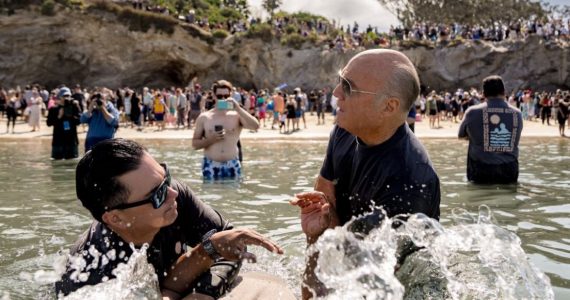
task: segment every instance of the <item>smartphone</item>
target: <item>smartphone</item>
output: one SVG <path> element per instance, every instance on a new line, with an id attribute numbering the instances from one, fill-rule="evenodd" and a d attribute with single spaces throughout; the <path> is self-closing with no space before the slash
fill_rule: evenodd
<path id="1" fill-rule="evenodd" d="M 215 125 L 214 128 L 215 132 L 219 132 L 223 130 L 223 125 Z"/>
<path id="2" fill-rule="evenodd" d="M 222 110 L 232 110 L 233 108 L 233 103 L 232 101 L 224 100 L 217 100 L 216 103 L 217 109 Z"/>

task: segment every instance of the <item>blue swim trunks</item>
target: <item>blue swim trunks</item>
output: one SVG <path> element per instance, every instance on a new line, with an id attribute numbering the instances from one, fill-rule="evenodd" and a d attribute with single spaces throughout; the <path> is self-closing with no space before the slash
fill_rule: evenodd
<path id="1" fill-rule="evenodd" d="M 241 164 L 238 158 L 223 162 L 214 161 L 208 158 L 204 157 L 203 162 L 202 171 L 203 175 L 203 179 L 208 181 L 215 180 L 224 180 L 239 179 L 241 176 Z"/>

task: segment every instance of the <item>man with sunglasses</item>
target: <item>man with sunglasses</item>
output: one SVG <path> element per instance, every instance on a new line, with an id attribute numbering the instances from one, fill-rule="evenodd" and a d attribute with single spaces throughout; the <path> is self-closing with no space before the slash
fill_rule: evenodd
<path id="1" fill-rule="evenodd" d="M 217 180 L 233 180 L 241 178 L 241 166 L 238 143 L 241 132 L 243 128 L 254 130 L 259 129 L 259 122 L 240 105 L 235 99 L 231 98 L 231 92 L 233 88 L 230 82 L 223 80 L 219 80 L 213 85 L 212 89 L 216 99 L 215 101 L 214 108 L 201 114 L 196 121 L 196 125 L 192 141 L 192 147 L 197 150 L 204 149 L 204 156 L 202 170 L 204 180 L 208 181 Z"/>
<path id="2" fill-rule="evenodd" d="M 145 244 L 150 245 L 146 253 L 148 261 L 155 269 L 163 299 L 178 299 L 187 295 L 201 299 L 209 299 L 221 297 L 234 281 L 241 266 L 240 259 L 256 259 L 252 253 L 247 252 L 246 245 L 257 245 L 276 253 L 283 253 L 279 246 L 252 230 L 236 229 L 216 211 L 204 203 L 185 185 L 171 178 L 167 164 L 160 164 L 138 143 L 122 139 L 113 139 L 100 142 L 80 160 L 76 170 L 76 189 L 78 198 L 95 219 L 88 230 L 84 233 L 72 249 L 66 272 L 56 286 L 57 295 L 66 295 L 85 285 L 94 285 L 114 278 L 113 270 L 121 263 L 126 263 L 133 252 L 133 248 L 140 248 Z"/>
<path id="3" fill-rule="evenodd" d="M 332 131 L 323 165 L 315 184 L 315 191 L 296 195 L 291 204 L 301 207 L 301 224 L 309 245 L 314 243 L 326 229 L 344 225 L 354 217 L 363 217 L 349 228 L 365 233 L 378 224 L 385 214 L 390 217 L 402 214 L 422 213 L 434 219 L 439 219 L 440 190 L 438 177 L 424 148 L 405 122 L 409 111 L 419 95 L 420 85 L 417 73 L 411 61 L 402 53 L 391 50 L 367 50 L 356 55 L 338 74 L 339 81 L 333 92 L 338 101 L 336 125 Z M 313 294 L 326 295 L 326 289 L 321 286 L 314 274 L 316 255 L 308 260 L 304 278 L 303 298 L 310 298 Z"/>

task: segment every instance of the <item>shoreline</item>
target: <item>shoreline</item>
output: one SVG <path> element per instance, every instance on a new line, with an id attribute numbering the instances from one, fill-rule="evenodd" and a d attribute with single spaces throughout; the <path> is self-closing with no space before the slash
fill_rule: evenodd
<path id="1" fill-rule="evenodd" d="M 326 114 L 325 125 L 317 125 L 317 116 L 306 113 L 307 129 L 303 128 L 302 119 L 300 123 L 301 130 L 286 134 L 279 133 L 279 129 L 271 130 L 271 125 L 267 121 L 265 128 L 262 124 L 257 133 L 244 129 L 241 134 L 241 140 L 252 141 L 273 141 L 277 142 L 312 141 L 328 141 L 334 118 L 330 114 Z M 163 131 L 157 131 L 153 128 L 146 127 L 142 132 L 132 128 L 121 126 L 114 137 L 138 140 L 191 140 L 193 135 L 193 129 L 183 129 L 167 128 Z M 6 117 L 0 119 L 0 140 L 8 140 L 51 139 L 53 128 L 46 126 L 45 118 L 42 118 L 40 131 L 31 132 L 29 126 L 22 121 L 18 121 L 15 128 L 15 134 L 6 133 Z M 440 121 L 441 128 L 435 129 L 430 129 L 427 119 L 416 122 L 415 128 L 416 134 L 420 139 L 457 139 L 459 124 L 448 121 Z M 570 127 L 566 137 L 560 137 L 558 130 L 558 124 L 552 119 L 550 126 L 544 125 L 539 121 L 525 121 L 523 126 L 522 139 L 531 138 L 569 138 L 570 132 Z M 81 125 L 77 127 L 80 141 L 84 141 L 87 128 L 83 129 Z"/>

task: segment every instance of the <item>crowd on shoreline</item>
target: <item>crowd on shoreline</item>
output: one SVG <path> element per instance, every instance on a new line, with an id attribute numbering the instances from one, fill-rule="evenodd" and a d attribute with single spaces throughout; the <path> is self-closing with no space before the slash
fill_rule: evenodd
<path id="1" fill-rule="evenodd" d="M 461 41 L 465 40 L 478 41 L 500 42 L 508 40 L 524 40 L 531 36 L 538 36 L 546 41 L 563 42 L 570 42 L 570 19 L 566 16 L 551 16 L 526 20 L 516 20 L 509 23 L 496 22 L 491 26 L 476 25 L 472 26 L 456 23 L 451 24 L 424 22 L 418 22 L 409 27 L 403 26 L 391 26 L 387 32 L 380 32 L 377 27 L 368 26 L 364 29 L 356 22 L 351 26 L 346 26 L 317 17 L 307 20 L 301 20 L 293 15 L 278 16 L 266 21 L 271 27 L 277 37 L 287 33 L 296 33 L 305 37 L 312 35 L 321 38 L 330 49 L 344 51 L 348 49 L 382 47 L 397 45 L 407 41 L 439 44 L 444 46 L 453 41 Z M 207 31 L 224 30 L 231 34 L 247 31 L 253 25 L 264 23 L 260 18 L 255 18 L 234 20 L 230 19 L 223 23 L 215 23 L 210 21 L 208 17 L 198 17 L 194 9 L 184 12 L 175 12 L 173 16 L 190 24 L 194 24 Z M 164 7 L 151 5 L 141 0 L 130 0 L 133 8 L 167 15 L 171 15 L 170 11 Z"/>
<path id="2" fill-rule="evenodd" d="M 142 131 L 146 128 L 158 131 L 166 129 L 191 129 L 199 115 L 203 112 L 213 108 L 215 101 L 212 91 L 196 83 L 184 88 L 173 87 L 158 89 L 143 88 L 139 91 L 126 87 L 113 90 L 106 88 L 83 88 L 77 84 L 72 90 L 72 96 L 81 111 L 87 110 L 94 95 L 100 94 L 110 102 L 120 113 L 120 126 L 132 128 Z M 270 128 L 284 134 L 290 134 L 308 127 L 304 113 L 317 114 L 317 125 L 325 125 L 325 113 L 335 116 L 337 104 L 332 88 L 328 87 L 306 91 L 296 88 L 291 91 L 276 89 L 247 90 L 239 87 L 233 89 L 231 96 L 255 117 L 263 128 Z M 28 123 L 32 131 L 40 130 L 41 126 L 41 115 L 45 116 L 48 110 L 57 105 L 57 94 L 64 84 L 50 91 L 40 85 L 34 84 L 22 88 L 5 89 L 0 87 L 0 118 L 6 118 L 7 122 L 6 132 L 14 132 L 15 122 L 17 118 Z M 441 128 L 441 122 L 459 123 L 467 109 L 484 101 L 481 92 L 474 88 L 459 89 L 454 92 L 440 91 L 423 91 L 415 104 L 416 120 L 426 119 L 432 129 Z M 545 125 L 550 126 L 551 122 L 558 123 L 560 135 L 564 135 L 565 124 L 570 125 L 568 108 L 570 104 L 570 91 L 545 92 L 527 89 L 514 91 L 507 97 L 510 104 L 520 109 L 525 121 L 540 121 Z"/>
<path id="3" fill-rule="evenodd" d="M 200 114 L 214 107 L 215 99 L 211 89 L 202 89 L 201 85 L 197 83 L 185 88 L 176 88 L 150 89 L 146 87 L 139 91 L 126 87 L 113 90 L 106 88 L 82 88 L 79 84 L 73 88 L 71 97 L 80 111 L 86 111 L 95 95 L 99 95 L 112 104 L 120 113 L 120 125 L 141 131 L 145 128 L 154 128 L 158 131 L 166 129 L 191 129 Z M 316 114 L 318 118 L 317 125 L 325 125 L 325 112 L 335 113 L 336 101 L 330 88 L 316 89 L 304 93 L 299 87 L 289 92 L 276 89 L 272 91 L 268 89 L 258 90 L 247 90 L 243 88 L 234 88 L 230 96 L 258 119 L 262 127 L 277 130 L 281 133 L 286 134 L 301 130 L 301 121 L 303 128 L 307 128 L 305 113 Z M 0 87 L 0 118 L 7 117 L 7 127 L 6 132 L 14 132 L 15 122 L 18 117 L 29 124 L 33 131 L 39 130 L 41 126 L 40 117 L 53 107 L 58 105 L 57 95 L 61 89 L 67 87 L 63 85 L 49 91 L 45 87 L 35 84 L 23 88 L 5 89 Z"/>
<path id="4" fill-rule="evenodd" d="M 508 103 L 520 109 L 524 121 L 536 121 L 540 120 L 544 125 L 550 126 L 551 118 L 553 123 L 558 123 L 560 136 L 565 136 L 565 131 L 566 123 L 570 126 L 569 110 L 570 102 L 570 90 L 563 91 L 559 89 L 555 92 L 535 91 L 529 89 L 513 91 L 507 97 Z M 476 105 L 484 101 L 481 92 L 474 88 L 468 90 L 459 89 L 453 93 L 432 91 L 426 94 L 422 94 L 416 103 L 416 107 L 420 110 L 420 115 L 429 118 L 430 128 L 440 128 L 440 121 L 450 121 L 456 123 L 463 119 L 463 114 L 471 106 Z"/>

